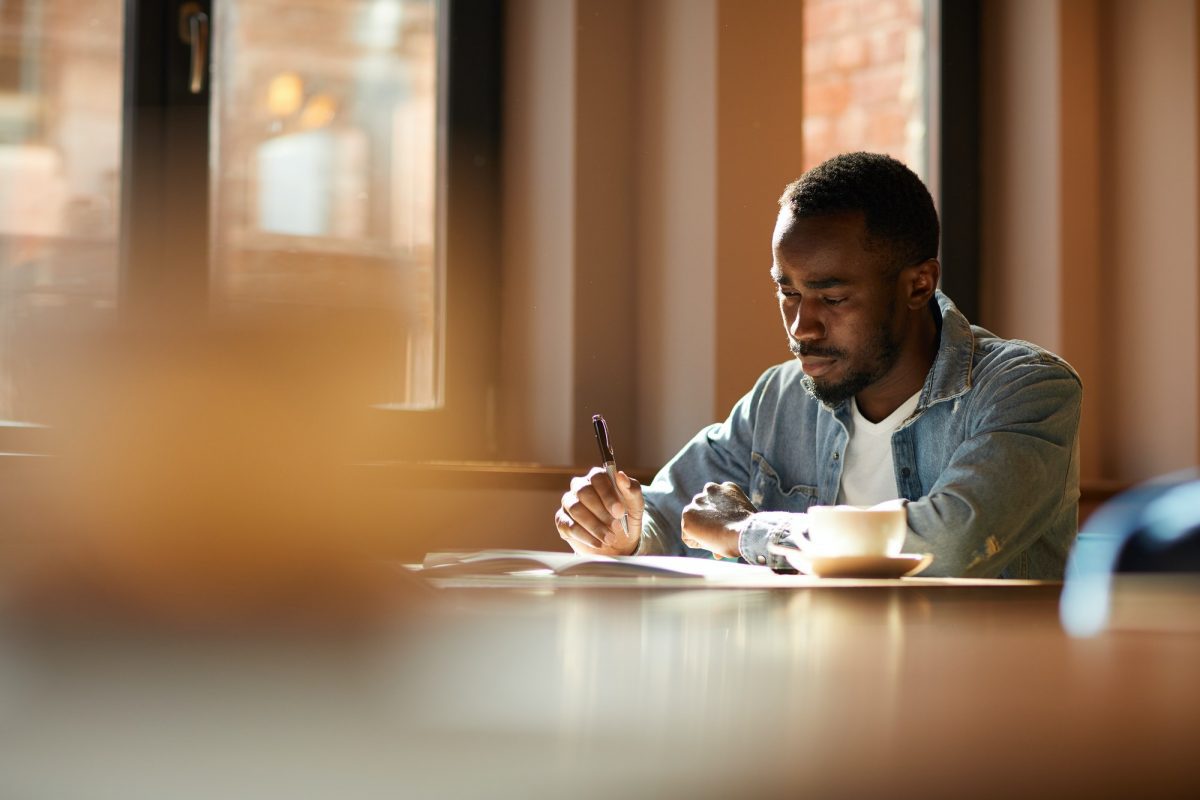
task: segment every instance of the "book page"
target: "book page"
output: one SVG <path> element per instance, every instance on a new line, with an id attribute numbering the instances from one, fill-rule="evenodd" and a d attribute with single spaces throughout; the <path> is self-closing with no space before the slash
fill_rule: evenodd
<path id="1" fill-rule="evenodd" d="M 523 550 L 482 550 L 484 551 L 434 552 L 426 555 L 423 566 L 430 575 L 509 574 L 540 570 L 566 576 L 635 576 L 640 575 L 714 578 L 751 575 L 760 576 L 769 572 L 765 568 L 731 561 L 671 556 L 589 556 L 566 552 Z"/>

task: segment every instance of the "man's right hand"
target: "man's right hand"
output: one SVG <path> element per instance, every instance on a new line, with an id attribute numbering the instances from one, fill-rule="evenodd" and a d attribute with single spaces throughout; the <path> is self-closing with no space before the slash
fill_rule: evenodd
<path id="1" fill-rule="evenodd" d="M 644 500 L 640 483 L 621 471 L 617 472 L 617 491 L 603 468 L 595 467 L 584 476 L 572 478 L 570 491 L 563 495 L 561 506 L 555 515 L 555 523 L 560 536 L 578 553 L 592 555 L 628 555 L 633 553 L 639 544 L 644 508 Z M 622 514 L 628 514 L 628 535 L 622 528 Z"/>

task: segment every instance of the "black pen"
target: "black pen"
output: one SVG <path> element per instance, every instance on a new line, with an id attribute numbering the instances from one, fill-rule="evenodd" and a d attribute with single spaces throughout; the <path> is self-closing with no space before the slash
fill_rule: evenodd
<path id="1" fill-rule="evenodd" d="M 617 484 L 617 473 L 614 455 L 609 441 L 607 425 L 602 415 L 594 414 L 592 420 L 596 438 L 600 452 L 602 462 L 619 499 L 621 494 Z M 622 516 L 622 525 L 624 532 L 628 537 L 628 517 L 627 513 Z"/>

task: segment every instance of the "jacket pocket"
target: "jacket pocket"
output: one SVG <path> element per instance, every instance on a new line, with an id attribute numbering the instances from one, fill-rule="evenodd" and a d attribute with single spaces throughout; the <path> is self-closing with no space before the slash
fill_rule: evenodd
<path id="1" fill-rule="evenodd" d="M 759 510 L 770 511 L 804 512 L 818 501 L 818 492 L 817 487 L 805 484 L 784 484 L 777 471 L 760 453 L 751 452 L 752 463 L 750 487 L 750 499 Z"/>

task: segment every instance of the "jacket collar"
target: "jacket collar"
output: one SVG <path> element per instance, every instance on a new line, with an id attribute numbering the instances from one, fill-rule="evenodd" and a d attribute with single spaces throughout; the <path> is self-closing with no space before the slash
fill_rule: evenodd
<path id="1" fill-rule="evenodd" d="M 968 320 L 945 294 L 937 290 L 931 304 L 936 310 L 940 337 L 938 350 L 920 393 L 916 412 L 941 402 L 954 399 L 964 394 L 971 388 L 975 343 L 975 335 Z M 831 406 L 821 401 L 822 406 L 844 420 L 849 413 L 848 399 L 835 406 Z M 810 396 L 816 398 L 810 385 L 805 380 L 805 389 Z"/>
<path id="2" fill-rule="evenodd" d="M 922 390 L 918 405 L 919 409 L 961 396 L 971 388 L 975 337 L 969 322 L 945 294 L 937 290 L 935 296 L 939 316 L 940 338 L 938 350 Z"/>

